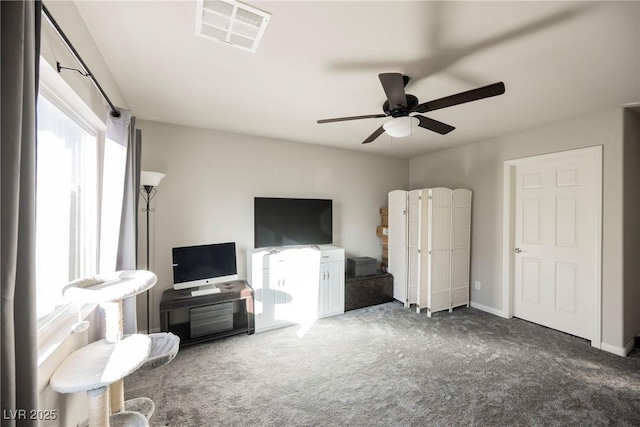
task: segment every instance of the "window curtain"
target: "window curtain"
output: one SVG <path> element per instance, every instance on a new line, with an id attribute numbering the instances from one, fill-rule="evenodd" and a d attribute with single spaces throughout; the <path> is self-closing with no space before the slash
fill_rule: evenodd
<path id="1" fill-rule="evenodd" d="M 0 58 L 1 69 L 0 102 L 0 168 L 1 182 L 0 237 L 1 287 L 0 338 L 2 426 L 24 426 L 37 425 L 37 420 L 11 419 L 11 411 L 22 409 L 28 411 L 38 408 L 37 375 L 37 333 L 35 265 L 36 135 L 36 107 L 40 43 L 41 1 L 1 1 L 0 6 Z"/>
<path id="2" fill-rule="evenodd" d="M 116 270 L 137 270 L 137 209 L 139 197 L 140 179 L 141 139 L 141 130 L 136 129 L 136 118 L 132 116 L 129 126 L 123 199 L 118 248 L 116 263 Z M 136 296 L 132 296 L 123 301 L 124 317 L 124 334 L 133 334 L 137 332 Z"/>

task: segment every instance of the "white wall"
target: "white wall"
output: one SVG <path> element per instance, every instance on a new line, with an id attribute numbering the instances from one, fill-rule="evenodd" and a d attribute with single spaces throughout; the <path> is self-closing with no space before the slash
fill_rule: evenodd
<path id="1" fill-rule="evenodd" d="M 622 230 L 623 208 L 623 111 L 617 109 L 538 128 L 499 138 L 480 142 L 410 159 L 410 189 L 438 186 L 470 188 L 474 193 L 472 216 L 472 260 L 471 283 L 478 279 L 482 284 L 482 290 L 471 289 L 471 301 L 500 311 L 503 311 L 502 290 L 502 230 L 503 164 L 504 160 L 597 145 L 604 145 L 603 174 L 603 292 L 602 299 L 603 321 L 602 336 L 603 342 L 620 348 L 626 345 L 623 335 L 623 234 Z"/>
<path id="2" fill-rule="evenodd" d="M 88 402 L 86 393 L 63 394 L 55 392 L 49 384 L 49 379 L 63 360 L 70 354 L 88 344 L 87 332 L 70 335 L 54 352 L 46 361 L 40 365 L 38 369 L 39 382 L 39 408 L 45 410 L 57 410 L 56 420 L 45 420 L 40 423 L 41 426 L 71 426 L 80 424 L 83 420 L 87 419 L 88 413 L 86 409 Z"/>
<path id="3" fill-rule="evenodd" d="M 51 14 L 73 45 L 113 103 L 119 107 L 128 108 L 126 101 L 112 75 L 106 63 L 73 2 L 69 1 L 48 1 L 45 5 Z M 41 55 L 55 70 L 57 61 L 64 67 L 82 69 L 43 16 L 41 34 Z M 95 113 L 98 117 L 106 119 L 106 115 L 110 110 L 106 102 L 88 77 L 85 77 L 74 71 L 68 70 L 62 70 L 60 75 Z"/>
<path id="4" fill-rule="evenodd" d="M 392 189 L 408 189 L 408 160 L 320 146 L 227 133 L 140 120 L 139 125 L 143 135 L 142 169 L 161 172 L 167 175 L 159 186 L 157 194 L 152 201 L 151 226 L 152 250 L 150 267 L 158 276 L 158 284 L 152 291 L 152 327 L 159 327 L 159 303 L 162 290 L 172 286 L 171 247 L 233 241 L 237 244 L 239 277 L 246 278 L 245 250 L 253 248 L 253 205 L 255 196 L 333 199 L 334 206 L 333 231 L 335 244 L 344 248 L 349 256 L 368 256 L 380 259 L 382 251 L 380 240 L 376 235 L 376 226 L 380 224 L 379 208 L 387 206 L 387 193 Z M 146 218 L 141 212 L 139 224 L 139 266 L 145 267 Z M 142 295 L 138 299 L 139 329 L 146 326 L 146 301 Z"/>

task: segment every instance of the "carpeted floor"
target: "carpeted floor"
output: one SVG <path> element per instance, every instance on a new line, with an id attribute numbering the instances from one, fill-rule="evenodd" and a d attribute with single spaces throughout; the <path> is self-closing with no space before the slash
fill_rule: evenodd
<path id="1" fill-rule="evenodd" d="M 242 335 L 184 348 L 169 365 L 150 371 L 140 371 L 126 378 L 126 398 L 145 396 L 155 400 L 157 410 L 151 419 L 151 426 L 480 426 L 640 426 L 640 358 L 635 350 L 631 357 L 623 358 L 592 348 L 587 341 L 516 319 L 507 320 L 470 308 L 438 313 L 431 318 L 394 302 L 348 312 L 343 315 L 320 320 L 300 339 L 295 326 L 254 335 Z"/>

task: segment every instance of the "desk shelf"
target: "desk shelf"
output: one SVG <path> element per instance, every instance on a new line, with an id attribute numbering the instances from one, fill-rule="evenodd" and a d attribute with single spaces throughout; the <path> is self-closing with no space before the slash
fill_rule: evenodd
<path id="1" fill-rule="evenodd" d="M 180 337 L 180 346 L 184 346 L 244 333 L 254 334 L 254 314 L 253 291 L 245 281 L 239 280 L 216 285 L 221 292 L 197 296 L 191 296 L 191 289 L 179 290 L 168 289 L 163 292 L 160 304 L 160 311 L 161 331 L 166 332 L 171 332 Z M 211 319 L 211 323 L 208 328 L 206 319 Z M 208 306 L 212 310 L 207 310 Z"/>

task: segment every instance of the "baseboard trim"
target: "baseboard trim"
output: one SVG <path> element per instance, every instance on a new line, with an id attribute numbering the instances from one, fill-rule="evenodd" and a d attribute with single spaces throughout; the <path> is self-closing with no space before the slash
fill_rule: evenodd
<path id="1" fill-rule="evenodd" d="M 487 306 L 471 301 L 470 304 L 471 307 L 503 318 L 508 318 L 502 310 L 500 310 Z"/>
<path id="2" fill-rule="evenodd" d="M 635 348 L 635 337 L 623 347 L 619 347 L 608 344 L 601 342 L 599 348 L 604 351 L 620 356 L 625 357 Z M 471 301 L 470 304 L 471 307 L 503 318 L 508 318 L 503 311 L 475 302 Z"/>
<path id="3" fill-rule="evenodd" d="M 627 356 L 635 347 L 635 339 L 634 337 L 625 347 L 625 356 Z"/>
<path id="4" fill-rule="evenodd" d="M 625 357 L 635 348 L 635 340 L 631 340 L 630 342 L 625 345 L 625 347 L 619 347 L 604 343 L 603 341 L 601 344 L 601 350 L 620 356 Z"/>

